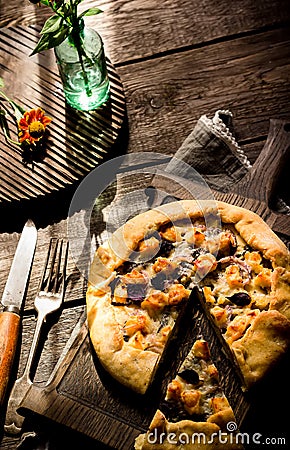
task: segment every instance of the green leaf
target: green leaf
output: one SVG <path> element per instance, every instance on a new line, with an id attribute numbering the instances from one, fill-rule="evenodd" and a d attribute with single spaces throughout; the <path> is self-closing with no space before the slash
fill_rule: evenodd
<path id="1" fill-rule="evenodd" d="M 91 7 L 93 8 L 90 8 L 82 12 L 79 16 L 79 18 L 86 16 L 89 16 L 96 15 L 103 12 L 102 10 L 96 7 Z"/>
<path id="2" fill-rule="evenodd" d="M 71 22 L 72 12 L 70 5 L 66 3 L 63 3 L 56 11 L 58 15 L 62 16 L 64 19 L 68 19 L 69 24 Z"/>
<path id="3" fill-rule="evenodd" d="M 49 34 L 46 34 L 42 35 L 38 43 L 31 54 L 29 55 L 31 56 L 37 53 L 47 49 L 49 48 L 50 39 L 50 35 Z"/>
<path id="4" fill-rule="evenodd" d="M 41 0 L 41 4 L 42 4 L 46 6 L 50 6 L 50 1 L 48 0 Z"/>
<path id="5" fill-rule="evenodd" d="M 71 27 L 69 27 L 63 24 L 61 28 L 55 33 L 47 33 L 42 35 L 37 45 L 34 49 L 30 56 L 40 52 L 57 46 L 60 44 L 67 38 L 71 31 Z"/>
<path id="6" fill-rule="evenodd" d="M 77 5 L 78 5 L 84 0 L 75 0 L 74 4 L 75 3 Z"/>
<path id="7" fill-rule="evenodd" d="M 4 80 L 0 77 L 0 87 L 1 89 L 4 88 L 5 82 L 4 84 Z"/>
<path id="8" fill-rule="evenodd" d="M 40 33 L 40 34 L 53 33 L 59 30 L 62 24 L 63 19 L 57 15 L 54 15 L 48 19 L 47 20 L 44 25 Z"/>

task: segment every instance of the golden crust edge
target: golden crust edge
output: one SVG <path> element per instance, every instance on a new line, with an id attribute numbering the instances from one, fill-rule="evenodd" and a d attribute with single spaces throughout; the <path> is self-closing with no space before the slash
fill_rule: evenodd
<path id="1" fill-rule="evenodd" d="M 181 200 L 181 201 L 170 203 L 142 213 L 131 219 L 114 232 L 110 240 L 110 245 L 108 242 L 96 251 L 91 273 L 91 282 L 95 283 L 93 273 L 98 267 L 100 273 L 104 272 L 108 275 L 110 271 L 115 269 L 121 265 L 128 257 L 131 251 L 135 249 L 138 242 L 143 239 L 146 233 L 157 229 L 162 225 L 170 221 L 174 222 L 189 217 L 193 219 L 203 217 L 203 215 L 218 211 L 222 222 L 234 225 L 241 236 L 254 250 L 258 250 L 262 252 L 264 256 L 272 262 L 274 267 L 280 266 L 290 270 L 290 254 L 286 246 L 280 239 L 260 217 L 255 213 L 249 210 L 223 202 L 202 200 L 198 201 L 190 200 Z M 106 252 L 106 258 L 101 254 Z"/>
<path id="2" fill-rule="evenodd" d="M 290 344 L 290 321 L 282 314 L 279 311 L 273 310 L 262 311 L 255 319 L 242 338 L 232 343 L 230 347 L 233 353 L 243 377 L 244 385 L 244 390 L 248 390 L 258 381 L 262 379 L 281 358 L 285 353 Z"/>
<path id="3" fill-rule="evenodd" d="M 96 353 L 102 365 L 118 382 L 140 394 L 144 394 L 147 390 L 154 375 L 157 364 L 160 358 L 160 355 L 151 351 L 143 351 L 130 346 L 125 343 L 121 344 L 123 340 L 117 321 L 114 319 L 113 308 L 108 307 L 108 302 L 106 298 L 106 294 L 101 297 L 97 297 L 87 292 L 86 300 L 87 304 L 87 315 L 90 338 Z"/>

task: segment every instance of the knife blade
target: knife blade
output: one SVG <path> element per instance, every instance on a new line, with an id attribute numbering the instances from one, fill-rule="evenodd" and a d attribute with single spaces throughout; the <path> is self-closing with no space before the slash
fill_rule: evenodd
<path id="1" fill-rule="evenodd" d="M 16 250 L 2 297 L 1 303 L 4 307 L 3 312 L 0 313 L 0 408 L 4 401 L 16 351 L 19 332 L 20 330 L 20 313 L 30 271 L 34 255 L 37 238 L 37 231 L 33 222 L 29 219 L 26 223 L 21 234 Z"/>

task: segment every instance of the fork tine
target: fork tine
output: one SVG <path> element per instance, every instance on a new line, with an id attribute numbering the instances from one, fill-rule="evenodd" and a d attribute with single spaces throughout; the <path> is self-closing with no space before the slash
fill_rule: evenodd
<path id="1" fill-rule="evenodd" d="M 63 267 L 61 279 L 60 285 L 61 293 L 63 293 L 65 287 L 66 271 L 68 257 L 68 253 L 69 245 L 68 241 L 65 241 L 65 247 L 63 263 Z"/>
<path id="2" fill-rule="evenodd" d="M 52 245 L 54 239 L 52 237 L 50 240 L 49 247 L 47 253 L 46 259 L 44 264 L 40 281 L 39 287 L 39 291 L 42 290 L 43 290 L 45 283 L 45 278 L 49 261 Z"/>
<path id="3" fill-rule="evenodd" d="M 54 293 L 58 290 L 64 290 L 64 285 L 66 274 L 66 270 L 68 255 L 68 242 L 61 239 L 60 244 L 58 258 L 57 265 L 55 271 L 55 279 L 53 289 Z M 62 271 L 61 268 L 61 264 L 62 266 Z M 63 248 L 64 246 L 64 250 L 63 252 Z"/>
<path id="4" fill-rule="evenodd" d="M 60 289 L 64 290 L 64 284 L 66 268 L 68 256 L 68 243 L 66 240 L 54 238 L 51 238 L 45 262 L 41 279 L 39 291 L 48 292 L 50 291 L 56 293 L 56 291 Z"/>
<path id="5" fill-rule="evenodd" d="M 47 292 L 51 289 L 50 288 L 54 273 L 54 266 L 57 252 L 59 241 L 57 238 L 56 241 L 53 251 L 50 263 L 49 273 L 45 285 L 42 290 L 45 292 Z M 49 249 L 49 256 L 50 256 L 52 245 L 53 239 L 51 239 L 51 245 Z M 46 262 L 49 263 L 49 261 Z"/>
<path id="6" fill-rule="evenodd" d="M 58 257 L 55 269 L 54 269 L 53 265 L 52 267 L 54 272 L 54 281 L 52 289 L 53 292 L 56 292 L 58 284 L 59 278 L 60 269 L 61 263 L 62 252 L 63 240 L 61 240 L 58 252 Z M 56 246 L 55 255 L 54 255 L 55 257 L 53 262 L 55 262 L 58 244 L 60 242 L 58 241 Z"/>
<path id="7" fill-rule="evenodd" d="M 61 295 L 64 290 L 65 286 L 66 270 L 68 255 L 68 243 L 66 240 L 62 240 L 60 246 L 59 252 L 59 256 L 56 271 L 56 276 L 54 286 L 54 292 L 58 291 Z M 62 265 L 62 270 L 61 268 Z"/>

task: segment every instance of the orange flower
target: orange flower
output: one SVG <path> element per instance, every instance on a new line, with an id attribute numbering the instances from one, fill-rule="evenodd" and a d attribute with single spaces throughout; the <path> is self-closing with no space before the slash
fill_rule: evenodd
<path id="1" fill-rule="evenodd" d="M 21 143 L 26 140 L 32 143 L 40 140 L 44 134 L 46 126 L 50 123 L 52 119 L 44 115 L 44 111 L 40 108 L 36 108 L 38 109 L 33 109 L 24 113 L 23 117 L 19 120 L 18 124 L 19 130 L 19 142 Z"/>

